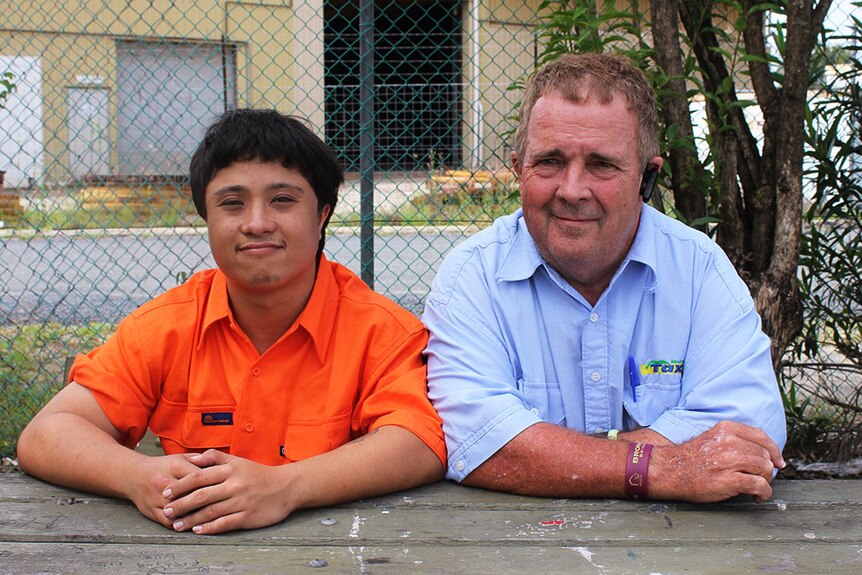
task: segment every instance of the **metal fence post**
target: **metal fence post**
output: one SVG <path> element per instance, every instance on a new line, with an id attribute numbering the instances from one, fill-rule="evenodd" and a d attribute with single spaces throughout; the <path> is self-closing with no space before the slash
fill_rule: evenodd
<path id="1" fill-rule="evenodd" d="M 360 5 L 360 142 L 360 241 L 361 245 L 360 260 L 361 279 L 373 289 L 374 283 L 374 173 L 375 165 L 374 130 L 374 0 L 361 0 Z"/>

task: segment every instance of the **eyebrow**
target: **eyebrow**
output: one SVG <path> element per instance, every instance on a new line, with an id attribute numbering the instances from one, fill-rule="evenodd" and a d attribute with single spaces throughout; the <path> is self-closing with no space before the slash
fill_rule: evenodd
<path id="1" fill-rule="evenodd" d="M 596 161 L 600 161 L 616 165 L 624 165 L 625 163 L 622 158 L 612 155 L 605 154 L 601 153 L 594 152 L 588 154 L 587 157 L 589 160 Z"/>
<path id="2" fill-rule="evenodd" d="M 288 182 L 275 182 L 265 186 L 264 189 L 268 191 L 289 190 L 300 193 L 304 193 L 307 191 L 302 186 Z M 233 184 L 218 189 L 213 192 L 213 196 L 217 198 L 226 195 L 230 193 L 243 192 L 249 191 L 249 187 L 241 184 Z"/>
<path id="3" fill-rule="evenodd" d="M 528 159 L 533 161 L 545 159 L 550 158 L 557 158 L 564 157 L 564 154 L 562 150 L 558 148 L 554 148 L 554 149 L 538 151 L 529 155 Z"/>

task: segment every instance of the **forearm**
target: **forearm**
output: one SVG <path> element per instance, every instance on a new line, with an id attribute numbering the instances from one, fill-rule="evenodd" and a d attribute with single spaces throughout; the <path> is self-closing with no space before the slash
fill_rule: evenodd
<path id="1" fill-rule="evenodd" d="M 402 428 L 394 426 L 386 426 L 330 452 L 283 467 L 293 480 L 288 496 L 295 499 L 295 508 L 320 507 L 393 492 L 436 481 L 442 478 L 444 470 L 440 459 L 414 434 Z"/>
<path id="2" fill-rule="evenodd" d="M 649 428 L 641 428 L 635 430 L 619 433 L 618 438 L 620 441 L 649 443 L 658 446 L 671 445 L 674 443 L 659 433 Z"/>
<path id="3" fill-rule="evenodd" d="M 761 430 L 733 422 L 723 422 L 688 442 L 678 445 L 669 442 L 654 432 L 641 430 L 616 441 L 588 436 L 543 422 L 530 427 L 513 439 L 466 478 L 464 484 L 523 494 L 564 497 L 621 497 L 625 495 L 626 462 L 632 438 L 654 445 L 648 463 L 648 483 L 647 494 L 648 498 L 709 502 L 718 501 L 741 494 L 750 494 L 759 502 L 771 496 L 770 484 L 774 468 L 784 464 L 777 446 Z"/>
<path id="4" fill-rule="evenodd" d="M 467 485 L 528 495 L 567 497 L 620 497 L 624 495 L 623 481 L 628 443 L 589 436 L 549 423 L 538 423 L 527 428 L 471 473 L 462 483 Z"/>
<path id="5" fill-rule="evenodd" d="M 18 451 L 19 464 L 25 472 L 41 479 L 64 486 L 115 497 L 128 498 L 127 488 L 133 469 L 145 456 L 127 448 L 103 430 L 76 414 L 59 412 L 39 415 L 29 424 L 19 438 Z"/>

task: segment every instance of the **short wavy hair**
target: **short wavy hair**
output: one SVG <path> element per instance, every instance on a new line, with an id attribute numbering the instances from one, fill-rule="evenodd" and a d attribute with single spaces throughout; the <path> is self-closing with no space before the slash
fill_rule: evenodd
<path id="1" fill-rule="evenodd" d="M 516 130 L 514 152 L 519 163 L 523 163 L 528 134 L 528 126 L 532 110 L 539 98 L 550 93 L 557 93 L 567 100 L 577 103 L 584 103 L 592 99 L 604 104 L 610 103 L 616 93 L 624 95 L 628 102 L 628 109 L 633 110 L 637 118 L 639 158 L 644 168 L 649 160 L 661 153 L 658 138 L 658 118 L 655 93 L 645 74 L 627 57 L 609 53 L 584 53 L 580 54 L 566 54 L 544 65 L 528 80 L 519 116 L 519 124 Z"/>

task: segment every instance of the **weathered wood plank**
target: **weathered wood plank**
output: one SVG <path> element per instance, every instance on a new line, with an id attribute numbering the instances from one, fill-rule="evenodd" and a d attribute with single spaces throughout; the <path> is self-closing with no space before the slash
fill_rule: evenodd
<path id="1" fill-rule="evenodd" d="M 177 534 L 143 518 L 131 504 L 119 502 L 110 509 L 102 505 L 94 506 L 83 500 L 70 504 L 58 502 L 3 502 L 0 517 L 0 541 L 97 542 L 161 544 L 301 545 L 380 545 L 404 542 L 451 546 L 474 545 L 537 545 L 560 546 L 598 542 L 603 545 L 636 546 L 663 546 L 674 543 L 716 543 L 820 541 L 834 543 L 862 543 L 862 522 L 856 509 L 835 508 L 826 513 L 819 509 L 686 508 L 676 509 L 669 505 L 636 503 L 587 509 L 562 504 L 530 509 L 376 507 L 334 508 L 298 512 L 282 524 L 259 530 L 238 532 L 219 538 L 203 538 L 190 534 Z"/>
<path id="2" fill-rule="evenodd" d="M 282 547 L 190 545 L 186 546 L 148 545 L 0 543 L 0 572 L 20 575 L 54 573 L 124 574 L 129 575 L 167 573 L 178 575 L 196 573 L 244 575 L 299 573 L 317 574 L 354 573 L 386 575 L 407 574 L 564 573 L 593 574 L 697 573 L 707 575 L 782 573 L 828 573 L 836 575 L 858 574 L 862 569 L 862 545 L 808 543 L 763 545 L 742 544 L 717 547 L 699 544 L 671 547 L 610 548 L 593 545 L 564 547 L 447 547 L 412 545 L 333 547 L 309 546 Z M 322 565 L 323 560 L 327 564 L 313 569 L 310 564 Z"/>
<path id="3" fill-rule="evenodd" d="M 324 509 L 299 512 L 281 524 L 263 529 L 209 537 L 175 533 L 143 518 L 131 504 L 53 486 L 22 475 L 0 475 L 0 573 L 235 573 L 361 573 L 365 574 L 426 573 L 707 573 L 861 573 L 862 565 L 862 481 L 778 481 L 773 501 L 759 506 L 744 498 L 716 505 L 702 506 L 674 503 L 529 498 L 466 488 L 445 482 L 379 498 Z M 325 559 L 327 565 L 314 570 L 308 562 Z"/>
<path id="4" fill-rule="evenodd" d="M 599 509 L 649 505 L 627 501 L 594 499 L 553 499 L 519 496 L 460 486 L 450 481 L 442 481 L 435 484 L 341 506 L 352 508 L 401 507 L 418 508 L 429 507 L 462 508 L 477 509 L 481 508 L 502 509 L 560 508 Z M 750 498 L 743 497 L 716 505 L 699 505 L 671 502 L 663 503 L 674 509 L 744 508 L 763 509 L 789 507 L 793 508 L 858 507 L 862 512 L 862 480 L 785 480 L 775 482 L 773 499 L 761 505 L 754 504 Z M 87 499 L 92 504 L 115 504 L 113 500 L 49 484 L 17 472 L 0 474 L 0 504 L 7 501 L 27 501 L 69 499 Z"/>

